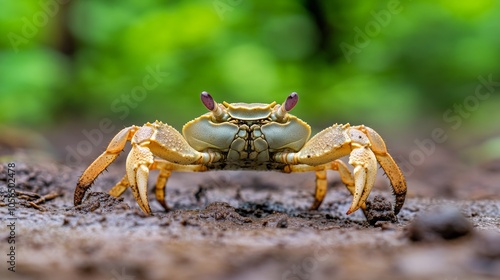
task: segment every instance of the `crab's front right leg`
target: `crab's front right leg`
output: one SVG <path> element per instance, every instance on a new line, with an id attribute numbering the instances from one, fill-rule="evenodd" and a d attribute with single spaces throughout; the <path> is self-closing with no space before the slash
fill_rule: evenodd
<path id="1" fill-rule="evenodd" d="M 206 171 L 205 164 L 219 160 L 223 157 L 218 153 L 214 152 L 199 152 L 191 147 L 177 130 L 166 124 L 157 121 L 154 123 L 148 123 L 139 129 L 131 140 L 132 148 L 127 158 L 126 165 L 127 178 L 133 194 L 141 209 L 146 213 L 150 214 L 151 210 L 148 202 L 147 189 L 147 185 L 150 169 L 160 169 L 160 177 L 157 183 L 156 192 L 157 199 L 163 204 L 159 197 L 164 196 L 164 186 L 171 171 Z M 155 156 L 167 160 L 163 161 L 155 160 Z"/>

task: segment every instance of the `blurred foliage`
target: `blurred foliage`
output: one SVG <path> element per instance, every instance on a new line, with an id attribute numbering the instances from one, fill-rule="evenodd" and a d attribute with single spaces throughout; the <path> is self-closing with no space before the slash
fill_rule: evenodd
<path id="1" fill-rule="evenodd" d="M 493 81 L 500 80 L 500 37 L 496 35 L 500 27 L 500 3 L 493 0 L 459 1 L 448 0 L 408 1 L 331 1 L 327 0 L 297 1 L 254 1 L 238 0 L 178 1 L 27 0 L 19 1 L 0 0 L 0 123 L 28 126 L 51 126 L 66 122 L 96 122 L 105 117 L 124 124 L 137 124 L 158 119 L 178 127 L 206 110 L 199 100 L 199 93 L 207 89 L 217 101 L 240 102 L 282 102 L 291 91 L 298 92 L 301 100 L 293 113 L 312 124 L 322 127 L 335 122 L 363 123 L 396 131 L 415 124 L 424 119 L 433 118 L 442 122 L 444 112 L 473 94 L 479 83 L 477 77 L 492 75 Z M 153 68 L 169 74 L 157 77 L 158 84 L 152 89 L 155 79 L 151 80 L 143 100 L 133 100 Z M 479 124 L 491 119 L 491 114 L 482 113 L 475 116 L 474 121 Z M 346 57 L 342 44 L 351 46 L 357 50 Z M 498 94 L 487 99 L 488 104 L 500 105 Z M 495 106 L 489 106 L 492 113 L 496 113 Z"/>

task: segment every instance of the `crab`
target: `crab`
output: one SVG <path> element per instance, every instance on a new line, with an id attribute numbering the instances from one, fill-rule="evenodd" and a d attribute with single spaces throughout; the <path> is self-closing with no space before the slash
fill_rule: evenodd
<path id="1" fill-rule="evenodd" d="M 361 208 L 366 215 L 368 197 L 376 179 L 378 162 L 385 172 L 391 184 L 395 200 L 393 211 L 396 216 L 404 204 L 406 193 L 406 182 L 401 170 L 387 151 L 385 143 L 379 134 L 365 125 L 334 124 L 310 138 L 311 130 L 309 125 L 290 113 L 298 101 L 298 93 L 291 93 L 282 104 L 242 103 L 217 103 L 208 92 L 201 92 L 201 101 L 209 112 L 185 124 L 182 130 L 183 135 L 172 127 L 159 121 L 148 123 L 140 127 L 134 125 L 123 129 L 112 139 L 107 148 L 83 173 L 77 183 L 74 196 L 74 206 L 81 204 L 86 192 L 100 173 L 116 159 L 129 140 L 132 147 L 126 161 L 126 175 L 110 190 L 109 194 L 118 198 L 129 186 L 139 206 L 145 214 L 152 214 L 148 199 L 148 179 L 150 170 L 159 170 L 155 191 L 157 201 L 168 211 L 169 209 L 165 200 L 165 187 L 171 172 L 201 172 L 213 170 L 265 170 L 289 173 L 314 171 L 316 176 L 315 197 L 310 209 L 318 209 L 325 197 L 327 190 L 327 170 L 335 170 L 339 172 L 341 180 L 353 197 L 347 215 Z M 352 172 L 340 158 L 349 155 L 349 164 L 353 166 Z"/>

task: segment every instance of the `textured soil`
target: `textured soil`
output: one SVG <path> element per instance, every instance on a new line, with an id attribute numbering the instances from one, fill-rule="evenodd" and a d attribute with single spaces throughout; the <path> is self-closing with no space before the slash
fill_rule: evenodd
<path id="1" fill-rule="evenodd" d="M 446 167 L 438 160 L 408 177 L 409 192 L 406 203 L 396 218 L 390 210 L 392 199 L 387 180 L 381 173 L 370 198 L 370 217 L 379 221 L 369 224 L 361 211 L 345 215 L 352 199 L 334 171 L 329 174 L 330 187 L 325 201 L 318 211 L 307 210 L 313 199 L 314 173 L 288 174 L 243 171 L 196 173 L 174 173 L 168 183 L 167 200 L 172 210 L 166 213 L 149 193 L 154 215 L 146 216 L 140 211 L 129 190 L 120 198 L 111 197 L 106 193 L 124 174 L 123 161 L 116 163 L 98 178 L 82 205 L 74 207 L 72 202 L 76 180 L 86 166 L 70 168 L 56 163 L 39 164 L 13 158 L 16 182 L 15 233 L 16 256 L 15 273 L 8 270 L 9 211 L 6 202 L 8 174 L 6 161 L 0 167 L 0 190 L 3 196 L 0 212 L 3 227 L 0 231 L 1 279 L 112 279 L 121 280 L 146 279 L 405 279 L 500 279 L 500 187 L 499 164 L 494 162 L 476 168 Z M 149 182 L 153 186 L 157 173 L 153 172 Z"/>

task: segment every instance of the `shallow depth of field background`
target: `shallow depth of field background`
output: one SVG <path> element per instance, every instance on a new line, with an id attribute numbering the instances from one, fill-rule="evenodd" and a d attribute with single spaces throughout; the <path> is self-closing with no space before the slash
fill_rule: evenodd
<path id="1" fill-rule="evenodd" d="M 436 127 L 443 130 L 447 139 L 441 144 L 459 153 L 467 160 L 480 162 L 500 156 L 500 129 L 498 125 L 500 80 L 500 2 L 492 0 L 460 1 L 447 0 L 425 1 L 287 1 L 208 0 L 204 1 L 103 1 L 31 0 L 15 1 L 1 0 L 0 11 L 0 125 L 3 131 L 1 146 L 12 148 L 24 145 L 41 146 L 51 151 L 62 161 L 66 160 L 70 150 L 79 153 L 83 162 L 92 161 L 85 150 L 77 151 L 79 141 L 93 142 L 85 132 L 99 130 L 102 136 L 92 143 L 92 154 L 101 152 L 110 138 L 124 126 L 158 119 L 177 127 L 206 111 L 199 99 L 200 91 L 207 90 L 219 102 L 282 102 L 290 92 L 297 91 L 301 99 L 293 112 L 312 125 L 315 132 L 335 122 L 370 125 L 381 133 L 390 145 L 409 151 L 401 156 L 409 158 L 412 150 L 420 149 L 415 140 L 431 139 Z M 104 120 L 104 129 L 98 125 Z"/>

